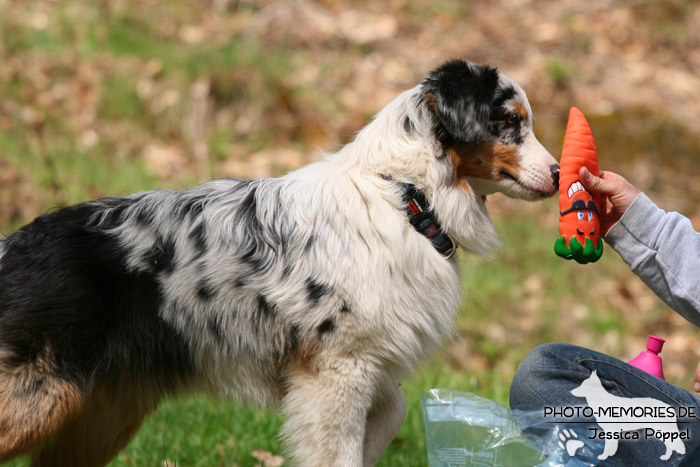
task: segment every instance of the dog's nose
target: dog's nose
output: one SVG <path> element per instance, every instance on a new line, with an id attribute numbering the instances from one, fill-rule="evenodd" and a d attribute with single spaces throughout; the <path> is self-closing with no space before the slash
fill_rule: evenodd
<path id="1" fill-rule="evenodd" d="M 559 189 L 560 167 L 558 163 L 550 166 L 550 172 L 551 172 L 554 185 L 555 189 Z"/>

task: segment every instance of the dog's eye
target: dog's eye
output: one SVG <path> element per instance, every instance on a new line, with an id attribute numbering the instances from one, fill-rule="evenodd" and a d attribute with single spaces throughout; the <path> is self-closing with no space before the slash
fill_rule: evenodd
<path id="1" fill-rule="evenodd" d="M 505 121 L 508 125 L 513 125 L 520 122 L 521 118 L 520 114 L 515 113 L 511 113 L 506 116 Z"/>

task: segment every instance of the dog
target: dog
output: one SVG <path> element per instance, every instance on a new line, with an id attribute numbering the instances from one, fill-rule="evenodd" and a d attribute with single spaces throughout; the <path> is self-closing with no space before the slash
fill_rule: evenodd
<path id="1" fill-rule="evenodd" d="M 158 190 L 97 200 L 49 212 L 0 241 L 0 461 L 28 452 L 34 465 L 94 466 L 106 463 L 124 447 L 163 397 L 198 392 L 280 408 L 286 418 L 282 433 L 289 455 L 300 466 L 374 466 L 402 424 L 407 404 L 398 384 L 450 331 L 461 298 L 461 282 L 453 252 L 456 247 L 484 255 L 498 245 L 497 234 L 484 206 L 485 196 L 497 192 L 532 201 L 550 196 L 557 191 L 558 163 L 534 136 L 532 111 L 522 88 L 494 68 L 453 59 L 430 73 L 419 85 L 397 96 L 339 152 L 277 179 L 219 180 L 181 191 Z"/>
<path id="2" fill-rule="evenodd" d="M 605 442 L 603 452 L 597 457 L 602 461 L 614 455 L 617 451 L 618 443 L 620 438 L 626 439 L 623 432 L 644 430 L 646 438 L 649 433 L 667 433 L 669 437 L 662 439 L 666 449 L 659 459 L 664 461 L 669 460 L 674 451 L 681 455 L 686 454 L 685 446 L 681 439 L 681 434 L 678 428 L 676 417 L 668 417 L 668 413 L 674 411 L 671 406 L 659 400 L 647 397 L 639 398 L 628 398 L 616 396 L 607 392 L 594 369 L 589 378 L 583 381 L 581 385 L 570 391 L 572 395 L 585 399 L 588 406 L 593 409 L 597 424 L 603 429 Z M 629 410 L 631 415 L 613 416 L 612 412 L 604 413 L 612 408 Z M 661 416 L 644 415 L 643 409 L 655 409 L 664 411 Z M 643 415 L 633 415 L 638 412 Z"/>

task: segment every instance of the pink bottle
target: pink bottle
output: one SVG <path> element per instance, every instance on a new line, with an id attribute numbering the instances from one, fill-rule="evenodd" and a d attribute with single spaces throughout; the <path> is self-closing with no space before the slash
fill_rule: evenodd
<path id="1" fill-rule="evenodd" d="M 643 370 L 652 375 L 665 380 L 662 367 L 662 360 L 659 354 L 664 344 L 665 340 L 659 337 L 653 335 L 649 335 L 646 350 L 642 352 L 634 359 L 628 362 L 631 365 Z"/>

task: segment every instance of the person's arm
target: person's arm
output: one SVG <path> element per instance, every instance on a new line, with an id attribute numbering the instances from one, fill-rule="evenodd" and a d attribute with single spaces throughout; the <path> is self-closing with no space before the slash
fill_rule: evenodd
<path id="1" fill-rule="evenodd" d="M 594 177 L 583 167 L 580 172 L 580 177 L 586 189 L 602 194 L 601 227 L 605 240 L 614 248 L 637 275 L 668 305 L 695 325 L 700 325 L 700 234 L 696 232 L 688 219 L 677 213 L 665 213 L 622 177 L 611 172 L 601 172 L 600 177 Z M 693 390 L 700 394 L 700 363 L 694 375 Z"/>
<path id="2" fill-rule="evenodd" d="M 606 241 L 644 282 L 669 306 L 696 326 L 700 326 L 700 235 L 687 218 L 678 213 L 668 213 L 659 208 L 645 195 L 637 191 L 623 176 L 610 172 L 601 172 L 600 177 L 593 176 L 584 168 L 580 173 L 583 185 L 591 191 L 600 193 L 602 197 L 601 228 Z"/>
<path id="3" fill-rule="evenodd" d="M 644 194 L 640 193 L 621 217 L 619 221 L 610 228 L 605 237 L 606 242 L 619 253 L 622 258 L 639 277 L 670 307 L 695 325 L 700 327 L 700 234 L 693 227 L 689 219 L 678 213 L 668 213 L 659 208 Z"/>

